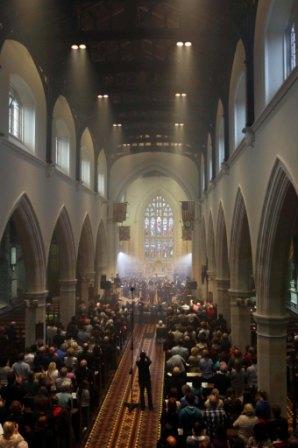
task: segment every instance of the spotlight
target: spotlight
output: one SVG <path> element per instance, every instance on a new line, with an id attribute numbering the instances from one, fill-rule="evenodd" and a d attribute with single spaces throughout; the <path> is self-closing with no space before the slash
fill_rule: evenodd
<path id="1" fill-rule="evenodd" d="M 181 95 L 182 97 L 186 97 L 188 95 L 186 93 L 182 93 Z"/>
<path id="2" fill-rule="evenodd" d="M 175 123 L 175 127 L 178 127 L 179 125 L 179 123 Z"/>
<path id="3" fill-rule="evenodd" d="M 175 123 L 175 127 L 183 127 L 184 125 L 184 123 Z"/>
<path id="4" fill-rule="evenodd" d="M 80 43 L 79 48 L 83 50 L 86 49 L 86 45 L 85 44 L 81 44 Z"/>
<path id="5" fill-rule="evenodd" d="M 104 94 L 103 97 L 104 98 L 106 99 L 110 97 L 109 96 L 108 94 Z"/>
<path id="6" fill-rule="evenodd" d="M 185 47 L 191 47 L 192 45 L 193 44 L 189 41 L 185 42 L 184 46 L 185 44 Z"/>
<path id="7" fill-rule="evenodd" d="M 175 95 L 176 97 L 180 97 L 182 95 L 180 93 L 176 93 Z"/>
<path id="8" fill-rule="evenodd" d="M 102 99 L 103 97 L 103 96 L 99 94 L 98 97 L 98 99 Z"/>
<path id="9" fill-rule="evenodd" d="M 115 123 L 114 122 L 113 127 L 117 127 L 117 124 Z"/>
<path id="10" fill-rule="evenodd" d="M 122 127 L 122 124 L 120 123 L 115 123 L 114 122 L 113 127 Z"/>
<path id="11" fill-rule="evenodd" d="M 175 44 L 179 47 L 185 46 L 184 45 L 184 43 L 180 41 L 179 41 Z"/>
<path id="12" fill-rule="evenodd" d="M 78 50 L 79 46 L 75 44 L 73 44 L 72 46 L 71 44 L 71 49 L 76 50 Z"/>
<path id="13" fill-rule="evenodd" d="M 122 127 L 122 124 L 118 123 L 117 125 L 118 127 Z"/>

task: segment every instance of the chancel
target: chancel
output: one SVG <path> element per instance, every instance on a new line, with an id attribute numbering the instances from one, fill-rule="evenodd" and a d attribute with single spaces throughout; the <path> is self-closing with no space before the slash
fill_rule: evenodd
<path id="1" fill-rule="evenodd" d="M 298 99 L 297 64 L 298 0 L 1 0 L 0 13 L 0 448 L 168 448 L 236 448 L 297 448 L 298 368 Z"/>

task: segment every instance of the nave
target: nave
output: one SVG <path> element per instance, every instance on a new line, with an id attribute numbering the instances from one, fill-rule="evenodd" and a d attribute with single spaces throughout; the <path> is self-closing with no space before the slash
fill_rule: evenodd
<path id="1" fill-rule="evenodd" d="M 97 417 L 89 438 L 86 444 L 86 448 L 94 447 L 97 448 L 128 448 L 132 447 L 139 448 L 151 448 L 155 447 L 160 431 L 160 419 L 162 406 L 163 390 L 164 353 L 162 345 L 156 343 L 155 336 L 155 324 L 138 324 L 134 331 L 133 370 L 132 391 L 131 390 L 131 382 L 130 371 L 132 363 L 131 343 L 131 339 L 128 341 L 122 358 Z M 138 404 L 139 400 L 139 389 L 137 377 L 137 369 L 135 365 L 136 358 L 141 350 L 145 350 L 152 361 L 151 375 L 153 391 L 152 389 L 154 410 L 149 412 L 148 408 L 143 412 L 139 407 L 131 412 L 124 403 L 130 402 Z"/>

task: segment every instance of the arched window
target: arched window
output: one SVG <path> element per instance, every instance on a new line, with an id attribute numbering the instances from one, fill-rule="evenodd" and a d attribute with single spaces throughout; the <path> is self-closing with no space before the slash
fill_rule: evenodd
<path id="1" fill-rule="evenodd" d="M 9 100 L 9 108 L 8 112 L 9 118 L 9 136 L 15 144 L 20 144 L 21 147 L 31 152 L 35 152 L 35 118 L 36 114 L 35 107 L 35 100 L 31 90 L 24 80 L 17 75 L 12 75 L 10 79 Z"/>
<path id="2" fill-rule="evenodd" d="M 145 233 L 144 244 L 144 249 L 145 257 L 149 259 L 159 258 L 164 259 L 169 259 L 173 258 L 174 252 L 174 218 L 172 209 L 163 196 L 157 195 L 152 200 L 145 210 L 144 221 L 144 229 Z"/>
<path id="3" fill-rule="evenodd" d="M 270 1 L 267 10 L 262 10 L 260 5 L 260 12 L 257 17 L 256 35 L 255 39 L 257 43 L 255 51 L 255 59 L 256 72 L 263 69 L 264 75 L 264 92 L 259 92 L 265 99 L 264 107 L 271 100 L 286 79 L 297 65 L 297 36 L 298 14 L 298 4 L 297 0 L 289 0 L 285 1 L 275 0 Z M 259 36 L 264 36 L 265 31 L 264 47 L 258 40 Z"/>
<path id="4" fill-rule="evenodd" d="M 286 76 L 289 76 L 292 71 L 294 70 L 297 65 L 297 20 L 293 19 L 295 20 L 291 20 L 286 30 L 285 35 L 285 56 L 286 64 L 285 68 L 286 72 Z"/>
<path id="5" fill-rule="evenodd" d="M 11 87 L 9 91 L 9 134 L 14 137 L 21 141 L 23 140 L 23 105 L 15 89 Z"/>
<path id="6" fill-rule="evenodd" d="M 230 81 L 229 102 L 229 112 L 230 148 L 230 155 L 235 151 L 244 138 L 243 130 L 246 126 L 247 115 L 246 112 L 246 105 L 247 101 L 246 94 L 246 58 L 245 49 L 242 41 L 239 40 L 236 47 Z"/>
<path id="7" fill-rule="evenodd" d="M 81 180 L 86 187 L 91 187 L 91 158 L 90 154 L 88 150 L 89 149 L 82 145 L 81 150 Z"/>
<path id="8" fill-rule="evenodd" d="M 102 149 L 98 157 L 97 166 L 97 190 L 100 195 L 104 197 L 106 196 L 106 175 L 107 171 L 106 164 L 106 160 L 105 155 L 103 150 Z"/>
<path id="9" fill-rule="evenodd" d="M 220 171 L 223 163 L 224 163 L 225 159 L 225 131 L 224 126 L 225 128 L 224 115 L 222 103 L 219 99 L 219 101 L 217 110 L 216 125 L 216 173 L 217 175 Z"/>
<path id="10" fill-rule="evenodd" d="M 65 97 L 60 95 L 57 99 L 53 108 L 52 129 L 52 159 L 55 163 L 58 170 L 71 177 L 75 177 L 76 163 L 76 140 L 75 123 L 68 103 Z"/>
<path id="11" fill-rule="evenodd" d="M 244 138 L 243 129 L 246 125 L 246 78 L 245 73 L 242 73 L 239 78 L 237 86 L 235 98 L 234 121 L 235 143 L 235 149 L 239 145 L 243 138 Z"/>
<path id="12" fill-rule="evenodd" d="M 208 135 L 207 152 L 207 164 L 208 180 L 209 182 L 212 180 L 213 176 L 213 166 L 212 150 L 212 144 L 210 134 Z"/>
<path id="13" fill-rule="evenodd" d="M 201 160 L 200 169 L 201 177 L 200 175 L 201 185 L 201 190 L 202 194 L 204 192 L 206 187 L 205 182 L 205 159 L 203 154 L 201 154 Z"/>
<path id="14" fill-rule="evenodd" d="M 64 173 L 69 174 L 70 168 L 70 141 L 68 129 L 64 121 L 59 119 L 55 123 L 55 162 L 58 168 L 64 172 Z"/>
<path id="15" fill-rule="evenodd" d="M 83 133 L 81 138 L 80 163 L 80 178 L 83 184 L 88 188 L 93 189 L 94 185 L 94 150 L 93 141 L 90 132 L 88 128 L 86 128 Z"/>

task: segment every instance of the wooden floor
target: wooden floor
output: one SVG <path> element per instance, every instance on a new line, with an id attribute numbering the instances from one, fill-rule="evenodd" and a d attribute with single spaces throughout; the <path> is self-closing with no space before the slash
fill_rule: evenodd
<path id="1" fill-rule="evenodd" d="M 162 404 L 164 366 L 164 352 L 161 345 L 156 343 L 155 338 L 155 324 L 145 324 L 143 325 L 136 325 L 134 332 L 134 367 L 132 379 L 132 398 L 130 386 L 131 376 L 129 372 L 131 364 L 132 355 L 131 344 L 128 343 L 120 363 L 86 444 L 85 448 L 155 448 L 159 436 L 160 426 L 159 424 Z M 152 382 L 154 411 L 135 409 L 130 412 L 125 405 L 126 401 L 139 402 L 139 390 L 137 376 L 137 370 L 135 363 L 137 357 L 141 350 L 145 350 L 152 360 L 151 369 L 151 376 Z"/>

